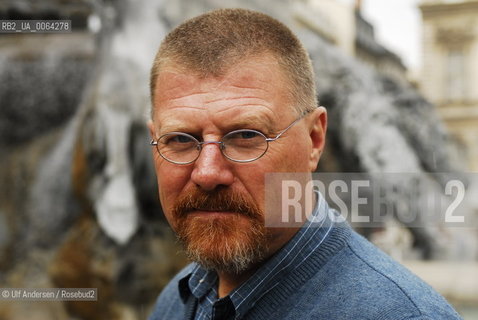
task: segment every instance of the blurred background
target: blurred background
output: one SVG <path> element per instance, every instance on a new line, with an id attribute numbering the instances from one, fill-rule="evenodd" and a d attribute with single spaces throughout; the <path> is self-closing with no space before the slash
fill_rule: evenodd
<path id="1" fill-rule="evenodd" d="M 453 173 L 465 182 L 469 203 L 467 214 L 478 217 L 478 86 L 478 0 L 239 0 L 235 1 L 203 0 L 1 0 L 0 20 L 65 19 L 72 21 L 73 32 L 62 34 L 0 34 L 0 288 L 98 288 L 98 302 L 37 302 L 0 300 L 0 320 L 103 319 L 146 319 L 161 288 L 186 263 L 164 218 L 158 201 L 148 133 L 145 126 L 149 111 L 149 68 L 161 40 L 168 31 L 185 19 L 218 7 L 242 7 L 262 11 L 284 22 L 298 34 L 310 53 L 316 73 L 320 103 L 328 108 L 330 121 L 326 154 L 319 165 L 318 172 L 420 173 L 439 186 L 444 186 L 443 173 Z M 478 319 L 478 230 L 475 225 L 468 228 L 448 228 L 430 223 L 418 228 L 392 220 L 382 226 L 358 230 L 442 293 L 466 319 Z"/>

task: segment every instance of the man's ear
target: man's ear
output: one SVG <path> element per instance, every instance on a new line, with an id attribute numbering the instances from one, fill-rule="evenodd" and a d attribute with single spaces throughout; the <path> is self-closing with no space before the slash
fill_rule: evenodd
<path id="1" fill-rule="evenodd" d="M 327 110 L 321 106 L 314 110 L 310 116 L 311 122 L 309 128 L 309 135 L 312 143 L 311 147 L 311 151 L 309 161 L 309 170 L 312 172 L 316 170 L 319 161 L 325 146 L 325 141 L 327 126 Z"/>

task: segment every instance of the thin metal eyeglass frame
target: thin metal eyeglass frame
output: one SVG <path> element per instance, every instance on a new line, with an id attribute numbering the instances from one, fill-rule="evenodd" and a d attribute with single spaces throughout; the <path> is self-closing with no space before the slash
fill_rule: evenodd
<path id="1" fill-rule="evenodd" d="M 270 138 L 266 136 L 261 132 L 256 130 L 248 129 L 241 129 L 232 131 L 223 136 L 220 141 L 199 141 L 194 137 L 186 133 L 182 132 L 169 132 L 161 136 L 156 140 L 151 140 L 150 143 L 151 146 L 155 146 L 157 151 L 162 158 L 169 162 L 180 165 L 184 165 L 191 164 L 199 158 L 203 146 L 209 144 L 218 144 L 220 150 L 224 157 L 234 162 L 242 163 L 246 163 L 254 161 L 260 159 L 268 150 L 269 146 L 269 142 L 273 142 L 280 138 L 280 137 L 294 125 L 306 116 L 306 115 L 312 111 L 310 110 L 303 112 L 300 117 L 295 120 L 288 126 L 277 134 L 275 138 Z M 261 155 L 257 157 L 252 159 L 243 160 L 231 159 L 228 155 L 224 153 L 225 145 L 222 140 L 226 136 L 234 133 L 243 132 L 243 131 L 254 132 L 259 134 L 264 137 L 267 145 L 264 151 Z M 173 161 L 165 157 L 159 150 L 158 145 L 159 145 L 158 141 L 166 135 L 170 135 L 173 134 L 179 134 L 188 136 L 197 142 L 196 147 L 199 151 L 197 155 L 193 160 L 186 162 L 181 162 Z"/>

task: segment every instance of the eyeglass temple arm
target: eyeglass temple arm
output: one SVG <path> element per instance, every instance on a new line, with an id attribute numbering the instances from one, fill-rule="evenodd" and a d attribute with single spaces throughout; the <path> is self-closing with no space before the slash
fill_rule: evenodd
<path id="1" fill-rule="evenodd" d="M 273 138 L 266 138 L 266 141 L 271 142 L 276 140 L 280 138 L 282 134 L 283 134 L 295 124 L 299 121 L 309 113 L 311 112 L 311 110 L 307 110 L 303 112 L 302 112 L 301 116 L 294 121 L 287 127 L 280 132 L 279 132 L 277 136 Z"/>
<path id="2" fill-rule="evenodd" d="M 158 142 L 154 140 L 151 140 L 150 143 L 150 145 L 154 146 L 158 145 Z"/>

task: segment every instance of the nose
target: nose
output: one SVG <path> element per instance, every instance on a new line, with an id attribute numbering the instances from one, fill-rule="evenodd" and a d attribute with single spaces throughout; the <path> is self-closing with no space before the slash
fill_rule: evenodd
<path id="1" fill-rule="evenodd" d="M 195 162 L 193 171 L 191 175 L 191 181 L 206 191 L 211 191 L 220 186 L 228 186 L 232 184 L 234 177 L 231 166 L 233 164 L 225 158 L 220 149 L 222 145 L 215 143 L 207 143 L 202 146 L 201 152 L 198 158 Z"/>

